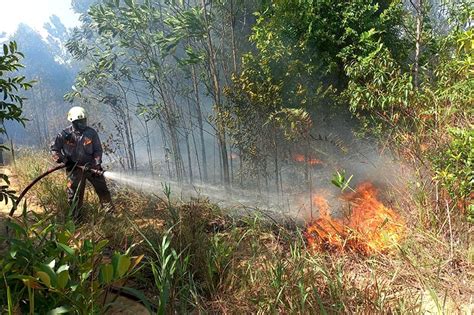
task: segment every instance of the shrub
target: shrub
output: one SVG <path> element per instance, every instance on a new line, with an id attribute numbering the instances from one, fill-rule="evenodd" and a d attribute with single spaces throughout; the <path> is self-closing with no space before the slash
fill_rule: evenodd
<path id="1" fill-rule="evenodd" d="M 130 250 L 122 254 L 117 252 L 112 255 L 110 263 L 105 261 L 104 249 L 109 241 L 105 240 L 81 239 L 80 234 L 75 228 L 74 224 L 70 221 L 63 225 L 56 222 L 54 216 L 43 218 L 36 214 L 28 215 L 25 207 L 22 218 L 7 223 L 14 235 L 8 239 L 9 247 L 0 260 L 0 274 L 4 285 L 0 287 L 0 303 L 10 315 L 14 309 L 18 310 L 23 314 L 56 314 L 65 313 L 88 314 L 102 314 L 107 307 L 106 296 L 109 288 L 113 285 L 124 284 L 125 280 L 135 271 L 143 256 L 131 257 Z"/>
<path id="2" fill-rule="evenodd" d="M 457 128 L 454 128 L 449 131 L 452 138 L 451 142 L 446 146 L 445 150 L 441 151 L 434 159 L 435 179 L 439 181 L 442 187 L 446 189 L 450 196 L 454 200 L 458 200 L 458 206 L 463 210 L 467 211 L 467 217 L 470 222 L 474 222 L 474 209 L 472 203 L 472 192 L 474 188 L 474 130 L 470 130 Z"/>

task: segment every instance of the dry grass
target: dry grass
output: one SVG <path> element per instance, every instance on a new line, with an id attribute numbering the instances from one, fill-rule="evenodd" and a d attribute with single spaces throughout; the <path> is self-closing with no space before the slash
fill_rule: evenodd
<path id="1" fill-rule="evenodd" d="M 191 299 L 185 298 L 186 309 L 211 313 L 399 313 L 472 313 L 474 290 L 473 246 L 465 233 L 472 232 L 472 228 L 453 219 L 450 230 L 447 223 L 430 227 L 429 211 L 430 202 L 421 185 L 417 193 L 398 192 L 396 208 L 401 210 L 408 223 L 406 238 L 397 250 L 390 253 L 365 256 L 349 252 L 315 252 L 308 249 L 300 232 L 255 217 L 231 218 L 205 200 L 177 201 L 171 202 L 163 195 L 151 196 L 118 187 L 113 187 L 118 216 L 108 218 L 99 212 L 97 198 L 89 191 L 87 196 L 89 220 L 79 229 L 84 235 L 110 239 L 110 250 L 123 249 L 137 242 L 142 244 L 135 250 L 153 258 L 153 250 L 142 240 L 144 236 L 158 247 L 167 230 L 170 230 L 171 247 L 184 255 L 179 259 L 190 259 L 186 267 L 196 295 Z M 50 212 L 62 212 L 65 206 L 65 175 L 58 172 L 36 187 L 30 194 Z M 18 160 L 16 171 L 21 186 L 47 168 L 47 160 L 26 154 Z M 154 303 L 158 300 L 160 292 L 156 289 L 150 267 L 146 265 L 133 281 L 135 287 L 144 290 Z M 186 282 L 182 279 L 174 279 L 171 295 L 174 303 L 169 306 L 177 312 L 181 295 L 180 288 Z"/>

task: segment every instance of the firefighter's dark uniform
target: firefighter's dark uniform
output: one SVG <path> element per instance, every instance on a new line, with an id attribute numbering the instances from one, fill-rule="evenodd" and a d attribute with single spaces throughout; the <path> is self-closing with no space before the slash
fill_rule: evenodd
<path id="1" fill-rule="evenodd" d="M 78 165 L 82 166 L 87 165 L 93 168 L 100 168 L 102 161 L 102 147 L 97 131 L 87 126 L 83 131 L 77 130 L 70 126 L 57 135 L 51 146 L 51 152 L 55 161 L 60 163 L 64 163 L 68 162 L 67 172 L 68 176 L 67 193 L 68 201 L 70 205 L 76 205 L 73 209 L 73 217 L 77 219 L 80 218 L 80 211 L 83 201 L 86 179 L 92 184 L 100 200 L 102 206 L 108 206 L 112 207 L 111 200 L 111 195 L 103 175 L 94 175 L 89 172 L 85 172 L 74 165 Z"/>

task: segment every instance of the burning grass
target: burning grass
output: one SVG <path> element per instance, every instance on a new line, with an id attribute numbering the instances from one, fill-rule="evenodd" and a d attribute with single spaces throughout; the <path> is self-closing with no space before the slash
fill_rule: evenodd
<path id="1" fill-rule="evenodd" d="M 293 156 L 293 160 L 298 163 L 306 163 L 311 166 L 320 165 L 324 163 L 319 159 L 313 156 L 308 156 L 301 154 L 296 154 Z"/>
<path id="2" fill-rule="evenodd" d="M 395 211 L 385 206 L 382 202 L 377 199 L 377 190 L 373 184 L 368 181 L 359 185 L 355 191 L 346 194 L 341 198 L 350 204 L 349 216 L 342 219 L 331 218 L 328 203 L 324 197 L 319 195 L 315 195 L 312 201 L 314 206 L 318 208 L 321 216 L 307 226 L 305 233 L 309 246 L 314 249 L 319 251 L 328 250 L 350 250 L 365 254 L 370 254 L 380 252 L 387 252 L 396 247 L 400 242 L 404 235 L 405 227 L 405 223 Z"/>

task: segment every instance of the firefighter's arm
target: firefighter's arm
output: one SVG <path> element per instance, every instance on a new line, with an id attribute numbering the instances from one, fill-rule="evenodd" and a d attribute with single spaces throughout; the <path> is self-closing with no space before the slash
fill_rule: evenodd
<path id="1" fill-rule="evenodd" d="M 52 156 L 53 160 L 58 163 L 65 163 L 66 159 L 62 151 L 64 143 L 64 140 L 61 134 L 58 134 L 53 141 L 50 147 L 50 149 Z"/>
<path id="2" fill-rule="evenodd" d="M 97 133 L 95 133 L 93 140 L 93 153 L 94 163 L 96 167 L 100 168 L 102 163 L 102 161 L 103 149 L 101 144 L 100 139 Z"/>

